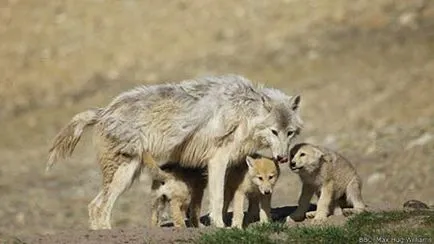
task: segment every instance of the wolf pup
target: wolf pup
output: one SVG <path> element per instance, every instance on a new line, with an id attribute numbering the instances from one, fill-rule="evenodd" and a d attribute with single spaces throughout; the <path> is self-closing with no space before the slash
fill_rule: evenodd
<path id="1" fill-rule="evenodd" d="M 346 209 L 345 214 L 362 212 L 366 207 L 361 195 L 361 190 L 362 182 L 355 169 L 348 160 L 337 153 L 327 149 L 305 143 L 301 143 L 294 146 L 290 151 L 290 169 L 298 174 L 302 182 L 302 189 L 298 204 L 298 208 L 287 220 L 301 221 L 306 217 L 315 219 L 314 221 L 324 221 L 330 213 L 338 214 L 342 214 L 342 208 L 347 207 L 353 207 L 353 209 Z M 315 192 L 318 197 L 317 210 L 315 211 L 307 212 L 309 208 L 311 198 Z"/>
<path id="2" fill-rule="evenodd" d="M 153 180 L 151 190 L 152 201 L 151 218 L 151 226 L 158 226 L 161 213 L 169 204 L 172 216 L 174 227 L 186 227 L 184 219 L 188 215 L 190 223 L 193 227 L 199 227 L 199 220 L 203 195 L 207 184 L 206 171 L 205 169 L 197 168 L 190 169 L 180 167 L 179 164 L 167 164 L 160 168 L 169 176 L 164 180 Z M 153 159 L 149 153 L 144 153 L 142 158 L 148 162 L 153 163 Z"/>
<path id="3" fill-rule="evenodd" d="M 278 163 L 270 159 L 264 157 L 258 156 L 254 158 L 247 156 L 245 165 L 239 165 L 228 168 L 226 178 L 224 204 L 223 212 L 226 213 L 230 203 L 233 199 L 233 212 L 232 227 L 242 228 L 244 215 L 243 207 L 245 198 L 247 197 L 249 201 L 248 215 L 245 221 L 249 222 L 259 213 L 260 222 L 267 222 L 270 220 L 271 200 L 273 189 L 280 175 L 280 169 Z"/>

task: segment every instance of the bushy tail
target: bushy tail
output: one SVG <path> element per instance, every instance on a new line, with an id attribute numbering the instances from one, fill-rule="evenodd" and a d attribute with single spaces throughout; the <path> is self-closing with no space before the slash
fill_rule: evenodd
<path id="1" fill-rule="evenodd" d="M 149 170 L 151 177 L 153 180 L 165 182 L 167 180 L 173 178 L 170 174 L 161 169 L 155 161 L 149 152 L 145 151 L 143 151 L 142 156 L 142 162 L 143 166 Z"/>
<path id="2" fill-rule="evenodd" d="M 47 173 L 53 166 L 56 161 L 69 157 L 73 152 L 76 146 L 80 139 L 84 129 L 88 126 L 93 125 L 98 121 L 99 115 L 102 110 L 103 109 L 98 108 L 94 109 L 90 109 L 86 111 L 76 114 L 68 124 L 57 134 L 55 138 L 52 146 L 49 151 L 49 155 L 47 164 L 46 169 Z"/>

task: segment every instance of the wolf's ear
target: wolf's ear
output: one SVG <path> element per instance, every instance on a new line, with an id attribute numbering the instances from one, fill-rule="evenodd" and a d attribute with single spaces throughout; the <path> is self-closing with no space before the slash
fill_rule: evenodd
<path id="1" fill-rule="evenodd" d="M 261 100 L 263 105 L 265 109 L 269 112 L 272 110 L 272 106 L 270 100 L 270 98 L 269 97 L 265 95 L 261 95 Z"/>
<path id="2" fill-rule="evenodd" d="M 246 162 L 249 168 L 253 168 L 254 166 L 254 159 L 252 157 L 248 156 L 246 158 Z"/>
<path id="3" fill-rule="evenodd" d="M 290 106 L 293 111 L 298 111 L 300 103 L 301 98 L 300 95 L 295 95 L 290 98 Z"/>

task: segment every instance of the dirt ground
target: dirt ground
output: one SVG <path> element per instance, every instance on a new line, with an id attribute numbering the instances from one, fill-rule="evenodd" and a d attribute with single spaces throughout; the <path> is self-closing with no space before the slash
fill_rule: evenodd
<path id="1" fill-rule="evenodd" d="M 416 199 L 434 205 L 434 35 L 434 2 L 429 0 L 336 0 L 228 1 L 195 0 L 155 1 L 146 0 L 42 1 L 9 0 L 0 2 L 0 234 L 18 237 L 33 243 L 141 243 L 144 237 L 154 237 L 155 242 L 171 242 L 177 238 L 188 239 L 200 234 L 198 229 L 176 230 L 169 228 L 148 228 L 149 204 L 149 179 L 144 177 L 122 196 L 115 206 L 112 221 L 115 231 L 87 232 L 87 205 L 97 193 L 101 181 L 90 134 L 86 134 L 71 159 L 57 164 L 50 174 L 44 174 L 47 152 L 53 137 L 76 113 L 95 106 L 103 106 L 119 93 L 137 85 L 175 81 L 211 74 L 236 73 L 302 97 L 301 114 L 306 126 L 298 140 L 321 144 L 338 150 L 354 163 L 363 180 L 363 195 L 370 207 L 399 208 L 407 199 Z M 283 208 L 296 205 L 300 187 L 297 177 L 284 164 L 272 207 Z M 207 214 L 207 202 L 205 198 L 203 212 Z"/>

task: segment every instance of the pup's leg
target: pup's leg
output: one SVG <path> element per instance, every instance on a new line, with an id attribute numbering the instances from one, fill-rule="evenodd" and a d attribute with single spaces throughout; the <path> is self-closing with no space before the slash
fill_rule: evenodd
<path id="1" fill-rule="evenodd" d="M 352 204 L 353 208 L 354 209 L 345 209 L 344 214 L 347 215 L 354 213 L 359 213 L 363 212 L 366 208 L 366 206 L 362 198 L 361 193 L 361 184 L 360 179 L 356 178 L 354 178 L 348 185 L 346 190 L 347 200 Z"/>
<path id="2" fill-rule="evenodd" d="M 158 226 L 161 213 L 161 212 L 164 207 L 164 201 L 163 197 L 157 197 L 159 198 L 155 198 L 152 204 L 151 215 L 151 226 L 156 227 Z"/>
<path id="3" fill-rule="evenodd" d="M 223 221 L 222 210 L 223 212 L 224 190 L 225 178 L 225 174 L 229 159 L 228 151 L 231 151 L 227 148 L 220 148 L 213 157 L 209 160 L 208 167 L 208 178 L 209 198 L 209 202 L 210 212 L 209 216 L 211 221 L 211 224 L 217 227 L 224 227 L 225 225 Z"/>
<path id="4" fill-rule="evenodd" d="M 314 187 L 307 184 L 303 184 L 302 187 L 301 194 L 298 202 L 298 206 L 296 210 L 287 218 L 287 221 L 291 221 L 291 219 L 295 221 L 301 221 L 305 219 L 305 215 L 308 210 L 309 210 L 310 206 L 310 202 L 313 196 L 315 191 Z"/>
<path id="5" fill-rule="evenodd" d="M 185 209 L 183 208 L 182 203 L 180 200 L 180 199 L 175 198 L 170 200 L 170 204 L 172 215 L 174 226 L 175 227 L 186 227 L 185 223 L 184 218 Z"/>
<path id="6" fill-rule="evenodd" d="M 262 223 L 266 223 L 270 221 L 271 217 L 271 194 L 267 195 L 265 195 L 260 198 L 260 210 L 259 215 L 261 224 Z"/>
<path id="7" fill-rule="evenodd" d="M 333 182 L 327 182 L 322 186 L 321 190 L 321 194 L 318 201 L 317 206 L 317 210 L 315 213 L 314 221 L 322 221 L 326 219 L 329 213 L 330 204 L 332 203 L 333 195 Z"/>
<path id="8" fill-rule="evenodd" d="M 245 196 L 244 192 L 238 191 L 236 191 L 234 196 L 233 203 L 233 210 L 232 227 L 241 228 L 242 228 L 243 221 L 244 215 L 243 207 L 244 205 Z"/>

